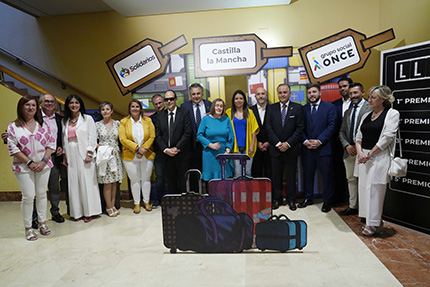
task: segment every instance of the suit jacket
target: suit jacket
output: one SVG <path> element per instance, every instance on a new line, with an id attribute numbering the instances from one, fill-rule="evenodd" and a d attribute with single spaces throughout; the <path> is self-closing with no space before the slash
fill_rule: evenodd
<path id="1" fill-rule="evenodd" d="M 351 116 L 351 112 L 352 114 L 353 107 L 350 107 L 349 109 L 345 111 L 344 117 L 342 123 L 339 134 L 339 138 L 342 145 L 344 151 L 344 155 L 343 158 L 347 158 L 349 156 L 345 149 L 348 145 L 354 145 L 353 139 L 350 138 Z M 356 129 L 356 133 L 357 131 L 358 124 L 359 124 L 363 115 L 370 111 L 371 109 L 368 104 L 368 102 L 363 99 L 361 100 L 364 101 L 364 102 L 359 112 L 356 116 L 355 125 Z"/>
<path id="2" fill-rule="evenodd" d="M 88 115 L 84 115 L 80 114 L 78 120 L 76 127 L 76 134 L 78 141 L 79 155 L 84 161 L 88 150 L 94 153 L 97 144 L 97 138 L 96 127 L 94 121 L 92 117 Z M 63 123 L 63 147 L 64 151 L 69 158 L 70 156 L 70 152 L 68 149 L 68 130 L 69 122 Z"/>
<path id="3" fill-rule="evenodd" d="M 249 108 L 253 111 L 259 127 L 260 129 L 259 133 L 257 135 L 257 141 L 260 142 L 266 142 L 268 141 L 267 128 L 266 129 L 267 125 L 268 112 L 270 104 L 268 103 L 267 102 L 266 109 L 266 110 L 264 118 L 264 124 L 262 124 L 260 116 L 258 110 L 257 104 Z"/>
<path id="4" fill-rule="evenodd" d="M 121 120 L 118 132 L 120 141 L 122 145 L 122 159 L 126 161 L 130 161 L 134 158 L 136 149 L 138 145 L 134 140 L 132 132 L 132 117 L 126 117 Z M 141 116 L 144 133 L 144 138 L 142 146 L 139 147 L 148 149 L 144 157 L 150 160 L 155 158 L 155 154 L 152 148 L 155 138 L 155 129 L 151 119 L 145 116 Z"/>
<path id="5" fill-rule="evenodd" d="M 337 122 L 337 118 L 336 109 L 333 104 L 328 102 L 320 101 L 320 104 L 315 114 L 311 116 L 311 107 L 310 103 L 306 104 L 303 108 L 305 120 L 305 127 L 303 135 L 303 142 L 310 139 L 318 139 L 322 144 L 318 147 L 317 151 L 320 156 L 327 156 L 332 154 L 332 136 L 335 131 Z M 302 147 L 307 150 L 308 150 L 306 146 Z"/>
<path id="6" fill-rule="evenodd" d="M 343 118 L 342 112 L 343 110 L 343 99 L 342 97 L 338 99 L 332 102 L 332 103 L 336 108 L 336 112 L 339 122 L 341 122 Z"/>
<path id="7" fill-rule="evenodd" d="M 196 140 L 197 132 L 198 128 L 194 114 L 193 106 L 193 102 L 190 100 L 191 101 L 187 101 L 182 104 L 181 103 L 181 108 L 185 109 L 186 110 L 190 113 L 190 117 L 192 124 L 192 141 L 194 146 L 196 142 Z M 202 119 L 204 115 L 210 112 L 211 102 L 207 100 L 203 99 L 202 101 L 204 105 L 206 113 L 201 115 Z"/>
<path id="8" fill-rule="evenodd" d="M 167 148 L 176 147 L 182 151 L 179 153 L 184 153 L 189 152 L 191 147 L 192 125 L 190 115 L 188 111 L 184 108 L 178 107 L 176 112 L 174 124 L 172 137 L 170 140 L 170 147 L 168 143 L 169 141 L 169 129 L 168 124 L 169 118 L 167 109 L 158 113 L 158 123 L 156 129 L 156 142 L 158 146 L 163 153 L 159 153 L 166 156 L 163 151 Z"/>
<path id="9" fill-rule="evenodd" d="M 60 114 L 56 113 L 55 114 L 55 119 L 57 127 L 57 132 L 56 147 L 62 147 L 63 137 L 62 122 L 62 118 L 63 118 Z M 61 166 L 63 157 L 62 155 L 58 156 L 56 154 L 56 150 L 52 153 L 53 159 L 53 164 L 57 166 Z"/>
<path id="10" fill-rule="evenodd" d="M 289 105 L 285 120 L 284 127 L 282 127 L 282 123 L 281 106 L 279 102 L 276 103 L 271 105 L 266 112 L 268 115 L 266 119 L 267 124 L 266 129 L 270 145 L 269 150 L 270 156 L 277 157 L 281 155 L 281 153 L 275 145 L 279 142 L 287 142 L 291 147 L 286 152 L 287 155 L 291 157 L 298 157 L 300 153 L 300 142 L 304 128 L 304 117 L 301 104 L 290 102 Z"/>
<path id="11" fill-rule="evenodd" d="M 375 155 L 365 164 L 369 165 L 368 180 L 373 184 L 384 184 L 388 183 L 390 179 L 387 173 L 391 162 L 390 158 L 391 158 L 389 150 L 391 149 L 391 152 L 394 156 L 395 148 L 395 142 L 396 134 L 399 124 L 400 115 L 398 111 L 392 108 L 390 108 L 387 112 L 383 127 L 378 140 L 376 144 L 382 151 Z M 357 142 L 361 142 L 363 137 L 361 130 L 361 126 L 364 120 L 372 111 L 370 111 L 362 116 L 359 126 L 357 130 L 356 139 Z M 354 176 L 360 177 L 357 159 L 356 162 L 354 172 Z"/>

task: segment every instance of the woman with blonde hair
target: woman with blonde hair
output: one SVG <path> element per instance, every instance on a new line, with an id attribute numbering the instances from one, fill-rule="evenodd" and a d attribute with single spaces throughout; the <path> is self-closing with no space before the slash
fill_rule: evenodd
<path id="1" fill-rule="evenodd" d="M 152 207 L 149 202 L 151 186 L 150 179 L 152 172 L 155 155 L 152 148 L 155 137 L 155 128 L 150 118 L 143 115 L 142 109 L 142 105 L 139 100 L 133 99 L 129 104 L 129 116 L 121 120 L 119 130 L 119 138 L 122 144 L 122 159 L 130 180 L 130 186 L 134 202 L 134 208 L 133 212 L 136 214 L 140 213 L 140 196 L 142 192 L 145 211 L 151 211 Z"/>
<path id="2" fill-rule="evenodd" d="M 380 231 L 383 226 L 382 217 L 382 212 L 386 190 L 386 186 L 389 181 L 388 170 L 390 166 L 390 152 L 394 154 L 395 138 L 399 123 L 400 112 L 390 107 L 395 100 L 389 87 L 385 86 L 377 86 L 371 88 L 368 93 L 368 99 L 369 107 L 373 110 L 364 114 L 357 130 L 356 139 L 356 146 L 357 154 L 354 175 L 358 177 L 359 193 L 359 217 L 366 217 L 366 224 L 363 229 L 362 233 L 366 236 L 371 236 Z"/>

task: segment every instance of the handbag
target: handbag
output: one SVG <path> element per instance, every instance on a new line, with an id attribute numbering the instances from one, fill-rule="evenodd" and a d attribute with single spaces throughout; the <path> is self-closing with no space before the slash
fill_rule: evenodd
<path id="1" fill-rule="evenodd" d="M 400 157 L 394 157 L 394 153 L 391 151 L 391 147 L 388 149 L 390 149 L 390 153 L 391 159 L 390 166 L 388 171 L 388 175 L 394 177 L 405 177 L 407 173 L 407 166 L 408 160 L 402 158 L 402 151 L 401 138 L 400 131 L 399 129 L 397 130 L 398 136 L 398 141 L 400 153 Z"/>

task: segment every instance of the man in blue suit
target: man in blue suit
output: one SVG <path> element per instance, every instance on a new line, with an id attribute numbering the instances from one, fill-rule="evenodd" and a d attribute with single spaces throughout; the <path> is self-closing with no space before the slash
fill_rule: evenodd
<path id="1" fill-rule="evenodd" d="M 202 170 L 202 152 L 203 148 L 201 144 L 196 137 L 198 128 L 202 118 L 210 112 L 211 102 L 203 99 L 203 88 L 201 84 L 197 83 L 194 83 L 189 86 L 189 92 L 190 100 L 183 103 L 181 107 L 189 112 L 192 124 L 192 136 L 191 138 L 193 150 L 190 164 L 190 168 L 197 169 L 201 172 Z M 197 191 L 196 181 L 191 181 L 191 190 Z"/>
<path id="2" fill-rule="evenodd" d="M 308 84 L 307 91 L 308 102 L 303 108 L 305 120 L 305 127 L 303 137 L 302 157 L 304 172 L 304 185 L 305 199 L 297 207 L 303 208 L 309 205 L 313 204 L 313 195 L 314 179 L 316 168 L 318 167 L 322 176 L 323 186 L 323 195 L 324 203 L 322 209 L 323 212 L 329 212 L 331 209 L 331 203 L 334 190 L 333 187 L 332 164 L 332 137 L 336 127 L 337 120 L 336 109 L 334 105 L 328 102 L 324 102 L 320 99 L 321 91 L 319 84 Z"/>

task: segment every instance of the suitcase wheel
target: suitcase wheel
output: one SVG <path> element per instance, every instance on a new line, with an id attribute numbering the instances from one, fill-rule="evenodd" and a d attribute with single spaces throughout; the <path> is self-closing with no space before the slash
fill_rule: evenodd
<path id="1" fill-rule="evenodd" d="M 288 250 L 281 250 L 282 253 L 284 253 Z"/>
<path id="2" fill-rule="evenodd" d="M 171 248 L 170 251 L 171 254 L 175 254 L 177 250 L 175 249 L 177 248 Z"/>

